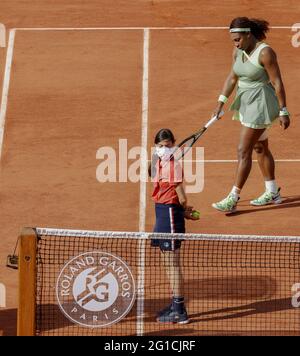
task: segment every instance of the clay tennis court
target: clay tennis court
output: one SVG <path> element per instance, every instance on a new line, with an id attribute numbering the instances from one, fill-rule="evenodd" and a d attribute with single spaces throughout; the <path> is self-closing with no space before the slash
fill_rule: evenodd
<path id="1" fill-rule="evenodd" d="M 143 225 L 146 231 L 151 232 L 154 224 L 154 208 L 150 198 L 151 184 L 147 185 L 146 195 L 142 196 L 140 183 L 99 183 L 96 178 L 96 170 L 99 163 L 95 156 L 100 147 L 109 146 L 118 149 L 119 139 L 128 139 L 128 147 L 141 146 L 144 142 L 150 150 L 155 133 L 162 127 L 171 127 L 179 141 L 201 127 L 211 115 L 224 80 L 231 66 L 232 43 L 225 28 L 233 17 L 243 15 L 266 18 L 274 28 L 270 31 L 267 42 L 277 51 L 286 89 L 289 110 L 292 114 L 292 127 L 284 133 L 277 123 L 271 130 L 270 141 L 272 150 L 277 163 L 277 179 L 280 184 L 285 201 L 282 205 L 258 208 L 250 207 L 248 201 L 262 192 L 263 182 L 256 162 L 244 190 L 238 213 L 231 216 L 222 215 L 211 208 L 211 203 L 220 200 L 232 184 L 236 163 L 236 149 L 239 138 L 239 124 L 232 121 L 230 112 L 203 136 L 197 145 L 205 148 L 205 186 L 203 192 L 189 195 L 189 202 L 202 212 L 200 222 L 187 222 L 187 232 L 196 233 L 299 236 L 300 227 L 300 176 L 298 85 L 300 77 L 300 49 L 292 46 L 292 26 L 299 21 L 300 4 L 290 0 L 284 8 L 280 1 L 252 3 L 239 2 L 237 10 L 235 2 L 192 1 L 99 1 L 88 1 L 83 5 L 76 1 L 61 1 L 58 6 L 49 0 L 41 2 L 29 1 L 25 8 L 16 1 L 3 0 L 0 5 L 0 20 L 7 28 L 7 48 L 0 48 L 1 81 L 10 85 L 4 85 L 2 96 L 7 95 L 7 106 L 0 108 L 5 124 L 1 158 L 0 189 L 1 260 L 0 280 L 7 288 L 7 308 L 0 311 L 0 328 L 6 336 L 16 334 L 17 272 L 5 268 L 6 256 L 12 252 L 20 230 L 25 226 L 89 230 L 138 231 Z M 146 299 L 146 305 L 155 299 L 158 306 L 165 304 L 161 296 L 151 292 Z M 145 333 L 155 334 L 155 324 L 149 314 Z M 251 294 L 244 297 L 247 304 L 251 304 L 260 296 Z M 192 324 L 181 332 L 187 335 L 194 333 Z M 150 85 L 146 94 L 144 76 L 147 71 Z M 147 101 L 147 117 L 143 116 L 143 99 Z M 145 50 L 149 58 L 145 67 Z M 145 48 L 145 37 L 150 47 Z M 13 64 L 8 71 L 8 60 Z M 202 298 L 207 298 L 204 290 Z M 210 330 L 211 324 L 205 326 Z"/>

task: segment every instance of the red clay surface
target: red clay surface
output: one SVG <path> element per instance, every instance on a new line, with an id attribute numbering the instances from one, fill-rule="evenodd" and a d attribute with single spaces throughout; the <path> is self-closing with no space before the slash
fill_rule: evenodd
<path id="1" fill-rule="evenodd" d="M 25 2 L 16 0 L 2 0 L 0 5 L 1 21 L 10 28 L 15 27 L 67 27 L 133 26 L 227 26 L 233 18 L 242 14 L 252 17 L 267 17 L 275 25 L 287 25 L 299 22 L 299 16 L 300 6 L 298 0 L 289 0 L 283 4 L 281 0 L 252 2 L 231 0 L 221 3 L 217 0 L 202 0 L 200 4 L 199 0 L 114 0 L 89 0 L 84 3 L 80 0 L 62 0 L 58 5 L 56 0 L 29 0 Z"/>
<path id="2" fill-rule="evenodd" d="M 8 309 L 0 312 L 0 328 L 6 334 L 14 334 L 17 285 L 17 273 L 4 267 L 6 255 L 12 252 L 18 233 L 23 226 L 44 226 L 66 228 L 137 231 L 139 215 L 139 183 L 101 184 L 96 180 L 96 151 L 103 146 L 117 147 L 119 138 L 128 138 L 130 147 L 141 145 L 141 124 L 143 31 L 120 31 L 72 32 L 17 32 L 10 87 L 0 178 L 0 192 L 2 239 L 0 254 L 0 281 L 7 286 Z M 200 127 L 209 117 L 230 66 L 232 45 L 225 30 L 197 30 L 190 31 L 168 30 L 164 31 L 151 31 L 150 56 L 149 127 L 149 148 L 156 130 L 169 126 L 179 140 Z M 58 6 L 56 1 L 30 1 L 25 4 L 12 0 L 2 0 L 0 6 L 1 22 L 9 28 L 22 27 L 203 26 L 227 26 L 233 17 L 243 14 L 248 16 L 265 17 L 274 25 L 292 25 L 299 21 L 300 4 L 290 0 L 283 8 L 282 1 L 252 3 L 231 1 L 222 4 L 213 1 L 162 1 L 90 1 L 84 4 L 80 1 L 64 1 Z M 190 203 L 201 211 L 201 222 L 188 222 L 188 232 L 283 235 L 299 235 L 300 196 L 299 163 L 277 163 L 277 176 L 286 202 L 281 206 L 261 208 L 250 208 L 248 201 L 262 192 L 264 186 L 256 163 L 243 193 L 239 213 L 231 217 L 220 214 L 211 208 L 211 203 L 224 197 L 233 182 L 235 163 L 206 163 L 205 168 L 205 188 L 202 193 L 190 196 Z M 293 121 L 290 130 L 283 133 L 277 124 L 272 128 L 271 146 L 276 159 L 300 159 L 299 151 L 300 113 L 298 106 L 298 84 L 300 77 L 300 50 L 291 46 L 292 31 L 275 29 L 269 34 L 268 41 L 277 52 L 288 96 L 288 105 Z M 239 124 L 231 121 L 230 114 L 226 114 L 223 120 L 207 132 L 199 144 L 205 148 L 205 159 L 223 160 L 236 158 Z M 147 204 L 147 231 L 151 231 L 154 223 L 153 206 L 149 197 Z M 5 66 L 5 50 L 0 48 L 0 79 Z"/>

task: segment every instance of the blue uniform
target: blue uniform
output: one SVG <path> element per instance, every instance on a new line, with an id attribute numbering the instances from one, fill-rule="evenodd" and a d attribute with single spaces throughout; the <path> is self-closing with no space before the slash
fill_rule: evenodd
<path id="1" fill-rule="evenodd" d="M 179 205 L 173 204 L 163 204 L 155 203 L 156 218 L 156 222 L 154 232 L 159 233 L 185 233 L 185 213 L 183 207 Z M 163 251 L 174 251 L 182 246 L 180 240 L 165 240 L 153 239 L 151 245 L 154 247 L 159 247 Z"/>

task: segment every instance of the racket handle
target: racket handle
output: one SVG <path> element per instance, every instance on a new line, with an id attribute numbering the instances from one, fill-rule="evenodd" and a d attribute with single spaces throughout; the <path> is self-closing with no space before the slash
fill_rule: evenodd
<path id="1" fill-rule="evenodd" d="M 216 114 L 205 126 L 206 129 L 212 125 L 214 123 L 220 119 L 220 116 L 221 118 L 224 114 L 224 110 L 223 112 L 222 110 L 218 116 Z"/>

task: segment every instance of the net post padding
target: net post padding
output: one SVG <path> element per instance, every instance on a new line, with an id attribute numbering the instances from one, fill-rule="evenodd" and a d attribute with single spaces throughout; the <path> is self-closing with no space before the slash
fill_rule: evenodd
<path id="1" fill-rule="evenodd" d="M 36 329 L 36 275 L 37 235 L 33 228 L 23 228 L 20 236 L 19 259 L 19 296 L 18 317 L 17 336 L 34 336 Z"/>

